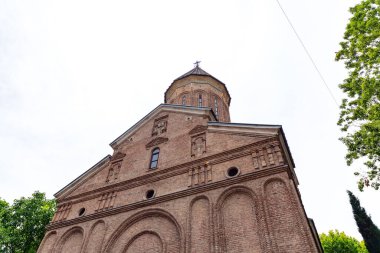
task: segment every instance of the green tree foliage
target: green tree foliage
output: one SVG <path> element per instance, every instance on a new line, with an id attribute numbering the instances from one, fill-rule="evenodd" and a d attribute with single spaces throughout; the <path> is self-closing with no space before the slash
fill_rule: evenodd
<path id="1" fill-rule="evenodd" d="M 353 14 L 346 28 L 344 35 L 344 39 L 340 44 L 341 48 L 336 54 L 336 61 L 343 61 L 349 72 L 348 76 L 339 87 L 344 91 L 346 98 L 342 100 L 340 116 L 338 124 L 346 135 L 341 139 L 347 148 L 346 161 L 349 166 L 356 160 L 360 159 L 363 163 L 364 167 L 356 175 L 360 176 L 358 187 L 362 191 L 365 186 L 370 186 L 376 189 L 380 188 L 380 0 L 364 0 L 349 10 Z"/>
<path id="2" fill-rule="evenodd" d="M 6 216 L 8 215 L 9 209 L 9 204 L 4 200 L 0 199 L 0 252 L 3 252 L 5 248 L 6 248 L 9 241 L 9 238 L 4 225 L 5 224 Z"/>
<path id="3" fill-rule="evenodd" d="M 343 232 L 339 232 L 338 230 L 332 231 L 334 230 L 330 230 L 327 234 L 322 233 L 320 236 L 321 243 L 325 253 L 368 253 L 368 252 L 364 244 L 364 242 L 360 242 L 356 239 L 352 237 L 348 236 Z"/>
<path id="4" fill-rule="evenodd" d="M 32 253 L 36 252 L 45 232 L 45 227 L 50 221 L 55 211 L 55 200 L 47 200 L 44 193 L 37 192 L 32 194 L 32 197 L 26 198 L 23 197 L 14 201 L 13 205 L 10 206 L 6 201 L 0 199 L 0 252 L 9 253 Z"/>
<path id="5" fill-rule="evenodd" d="M 353 214 L 358 227 L 358 229 L 362 236 L 364 240 L 366 247 L 370 253 L 380 253 L 380 231 L 376 225 L 372 221 L 371 217 L 366 214 L 365 208 L 361 207 L 359 199 L 355 196 L 349 191 L 347 191 L 351 205 L 353 210 Z"/>

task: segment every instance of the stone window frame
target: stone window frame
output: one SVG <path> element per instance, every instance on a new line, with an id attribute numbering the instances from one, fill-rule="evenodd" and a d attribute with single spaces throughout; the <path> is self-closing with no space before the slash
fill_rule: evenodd
<path id="1" fill-rule="evenodd" d="M 219 110 L 218 106 L 219 108 L 218 103 L 218 98 L 215 94 L 213 97 L 214 97 L 214 102 L 213 100 L 214 104 L 215 114 L 216 118 L 219 118 Z"/>
<path id="2" fill-rule="evenodd" d="M 191 93 L 187 91 L 185 91 L 181 93 L 177 98 L 178 100 L 178 104 L 183 106 L 187 106 L 191 105 Z M 183 104 L 183 102 L 185 99 L 185 104 Z"/>
<path id="3" fill-rule="evenodd" d="M 81 207 L 78 211 L 78 217 L 85 216 L 86 215 L 86 211 L 87 211 L 85 207 Z"/>
<path id="4" fill-rule="evenodd" d="M 225 177 L 228 178 L 233 178 L 238 177 L 241 173 L 241 169 L 237 166 L 232 166 L 228 168 L 225 172 Z M 237 169 L 237 173 L 235 175 L 231 176 L 229 175 L 229 171 L 232 169 Z"/>
<path id="5" fill-rule="evenodd" d="M 220 118 L 224 116 L 224 106 L 225 106 L 224 102 L 220 96 L 219 96 L 215 93 L 211 93 L 210 96 L 211 103 L 210 106 L 212 109 L 215 115 L 217 120 L 219 121 Z"/>
<path id="6" fill-rule="evenodd" d="M 193 100 L 194 100 L 192 104 L 197 107 L 207 107 L 208 102 L 209 98 L 209 96 L 208 92 L 202 89 L 197 89 L 193 91 Z M 202 100 L 201 105 L 199 103 L 199 99 L 200 95 Z"/>
<path id="7" fill-rule="evenodd" d="M 160 148 L 156 146 L 156 147 L 153 148 L 151 152 L 149 164 L 149 171 L 158 169 L 158 165 L 160 152 Z M 157 159 L 155 160 L 153 160 L 155 155 L 157 154 Z M 155 166 L 153 167 L 152 165 L 155 161 Z M 155 151 L 158 150 L 158 151 L 156 154 Z"/>
<path id="8" fill-rule="evenodd" d="M 145 193 L 143 197 L 144 200 L 151 200 L 155 198 L 157 193 L 157 191 L 155 189 L 151 188 L 149 189 L 145 192 Z M 152 194 L 149 198 L 148 196 L 149 193 L 153 193 Z"/>
<path id="9" fill-rule="evenodd" d="M 202 93 L 198 93 L 198 99 L 197 97 L 198 104 L 197 102 L 198 106 L 199 107 L 203 107 L 203 100 Z"/>

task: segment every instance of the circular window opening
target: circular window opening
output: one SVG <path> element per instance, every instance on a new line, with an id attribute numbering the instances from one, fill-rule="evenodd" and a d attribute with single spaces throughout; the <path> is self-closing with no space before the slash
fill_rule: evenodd
<path id="1" fill-rule="evenodd" d="M 81 208 L 78 213 L 80 215 L 78 216 L 83 216 L 85 212 L 85 208 Z"/>
<path id="2" fill-rule="evenodd" d="M 228 169 L 227 172 L 228 177 L 234 177 L 238 175 L 240 171 L 239 170 L 239 169 L 235 167 L 232 167 Z"/>
<path id="3" fill-rule="evenodd" d="M 145 197 L 147 198 L 145 199 L 150 199 L 154 197 L 155 195 L 155 191 L 151 189 L 152 190 L 149 190 L 147 191 Z"/>

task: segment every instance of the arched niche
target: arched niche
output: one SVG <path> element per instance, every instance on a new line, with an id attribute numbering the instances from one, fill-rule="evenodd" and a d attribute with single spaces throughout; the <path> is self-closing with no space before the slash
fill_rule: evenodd
<path id="1" fill-rule="evenodd" d="M 190 202 L 189 209 L 188 226 L 189 230 L 188 237 L 188 248 L 187 252 L 194 253 L 207 253 L 211 252 L 212 248 L 212 236 L 213 236 L 211 228 L 211 208 L 209 199 L 205 196 L 197 196 Z"/>
<path id="2" fill-rule="evenodd" d="M 94 223 L 91 228 L 90 231 L 86 244 L 85 251 L 83 252 L 88 253 L 90 253 L 101 252 L 106 230 L 106 226 L 104 221 L 103 220 L 99 220 Z"/>
<path id="3" fill-rule="evenodd" d="M 298 210 L 294 206 L 290 192 L 286 184 L 282 179 L 276 178 L 272 178 L 265 182 L 264 187 L 266 204 L 271 221 L 270 226 L 271 235 L 275 244 L 280 252 L 298 253 L 305 252 L 309 252 L 308 244 L 305 240 L 303 231 L 304 231 L 302 224 L 297 217 L 299 217 Z"/>
<path id="4" fill-rule="evenodd" d="M 133 237 L 131 239 L 127 244 L 123 252 L 128 253 L 161 253 L 166 252 L 166 250 L 165 245 L 161 238 L 159 234 L 153 231 L 144 231 L 137 234 Z"/>
<path id="5" fill-rule="evenodd" d="M 55 231 L 48 233 L 43 240 L 39 248 L 38 253 L 50 253 L 54 247 L 55 243 L 57 239 L 57 232 Z"/>
<path id="6" fill-rule="evenodd" d="M 54 252 L 67 253 L 80 253 L 83 245 L 84 233 L 83 229 L 80 227 L 75 227 L 68 230 L 68 231 L 63 234 L 55 248 Z"/>
<path id="7" fill-rule="evenodd" d="M 218 246 L 219 252 L 237 253 L 244 252 L 248 249 L 252 252 L 265 252 L 265 223 L 263 217 L 263 212 L 260 207 L 258 199 L 252 190 L 243 186 L 234 186 L 224 191 L 216 203 L 217 215 Z"/>
<path id="8" fill-rule="evenodd" d="M 104 252 L 115 253 L 123 253 L 129 248 L 125 248 L 126 242 L 130 242 L 132 246 L 130 247 L 135 247 L 133 242 L 138 234 L 144 234 L 144 237 L 135 242 L 140 244 L 140 241 L 144 241 L 147 237 L 158 238 L 162 241 L 162 245 L 165 245 L 162 252 L 176 252 L 180 253 L 185 251 L 183 246 L 184 240 L 182 230 L 180 226 L 174 217 L 166 211 L 161 209 L 150 209 L 148 210 L 140 211 L 127 219 L 121 224 L 111 236 L 105 247 Z M 141 248 L 142 252 L 146 252 L 143 250 L 155 250 L 148 247 L 153 246 L 149 244 L 145 246 L 148 248 Z M 151 231 L 151 235 L 145 235 L 144 231 Z M 160 244 L 152 244 L 156 246 Z M 158 250 L 159 248 L 154 249 Z"/>

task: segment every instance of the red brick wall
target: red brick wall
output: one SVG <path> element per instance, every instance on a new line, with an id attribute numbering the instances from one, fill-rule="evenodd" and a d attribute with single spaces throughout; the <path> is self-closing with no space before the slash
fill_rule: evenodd
<path id="1" fill-rule="evenodd" d="M 111 159 L 99 167 L 98 171 L 58 199 L 59 209 L 56 220 L 48 227 L 48 231 L 40 247 L 39 252 L 165 252 L 219 253 L 230 252 L 317 252 L 306 218 L 299 195 L 295 194 L 296 185 L 294 184 L 291 163 L 285 158 L 286 148 L 282 146 L 278 132 L 268 129 L 260 129 L 260 133 L 250 132 L 239 132 L 233 126 L 221 128 L 207 126 L 208 118 L 194 113 L 164 111 L 159 113 L 145 123 L 127 139 L 116 147 L 114 158 L 119 156 L 116 161 Z M 157 136 L 152 136 L 152 130 L 156 119 L 164 116 L 168 119 L 166 131 Z M 156 146 L 160 148 L 159 167 L 153 171 L 148 168 L 151 152 Z M 192 148 L 194 136 L 202 135 L 205 142 L 203 151 L 193 155 Z M 116 179 L 106 180 L 115 163 L 121 163 L 120 171 Z M 237 167 L 240 173 L 235 177 L 228 177 L 227 170 L 231 167 Z M 143 198 L 148 189 L 155 189 L 155 196 L 151 199 Z M 164 138 L 164 142 L 149 146 L 157 137 Z M 86 208 L 84 215 L 79 217 L 78 212 L 82 207 Z"/>
<path id="2" fill-rule="evenodd" d="M 189 233 L 190 243 L 190 251 L 188 252 L 195 253 L 207 253 L 211 252 L 212 233 L 210 225 L 211 225 L 210 218 L 211 220 L 210 213 L 210 205 L 209 201 L 205 196 L 200 198 L 196 198 L 191 204 L 190 209 L 190 216 L 189 225 L 190 229 Z"/>

